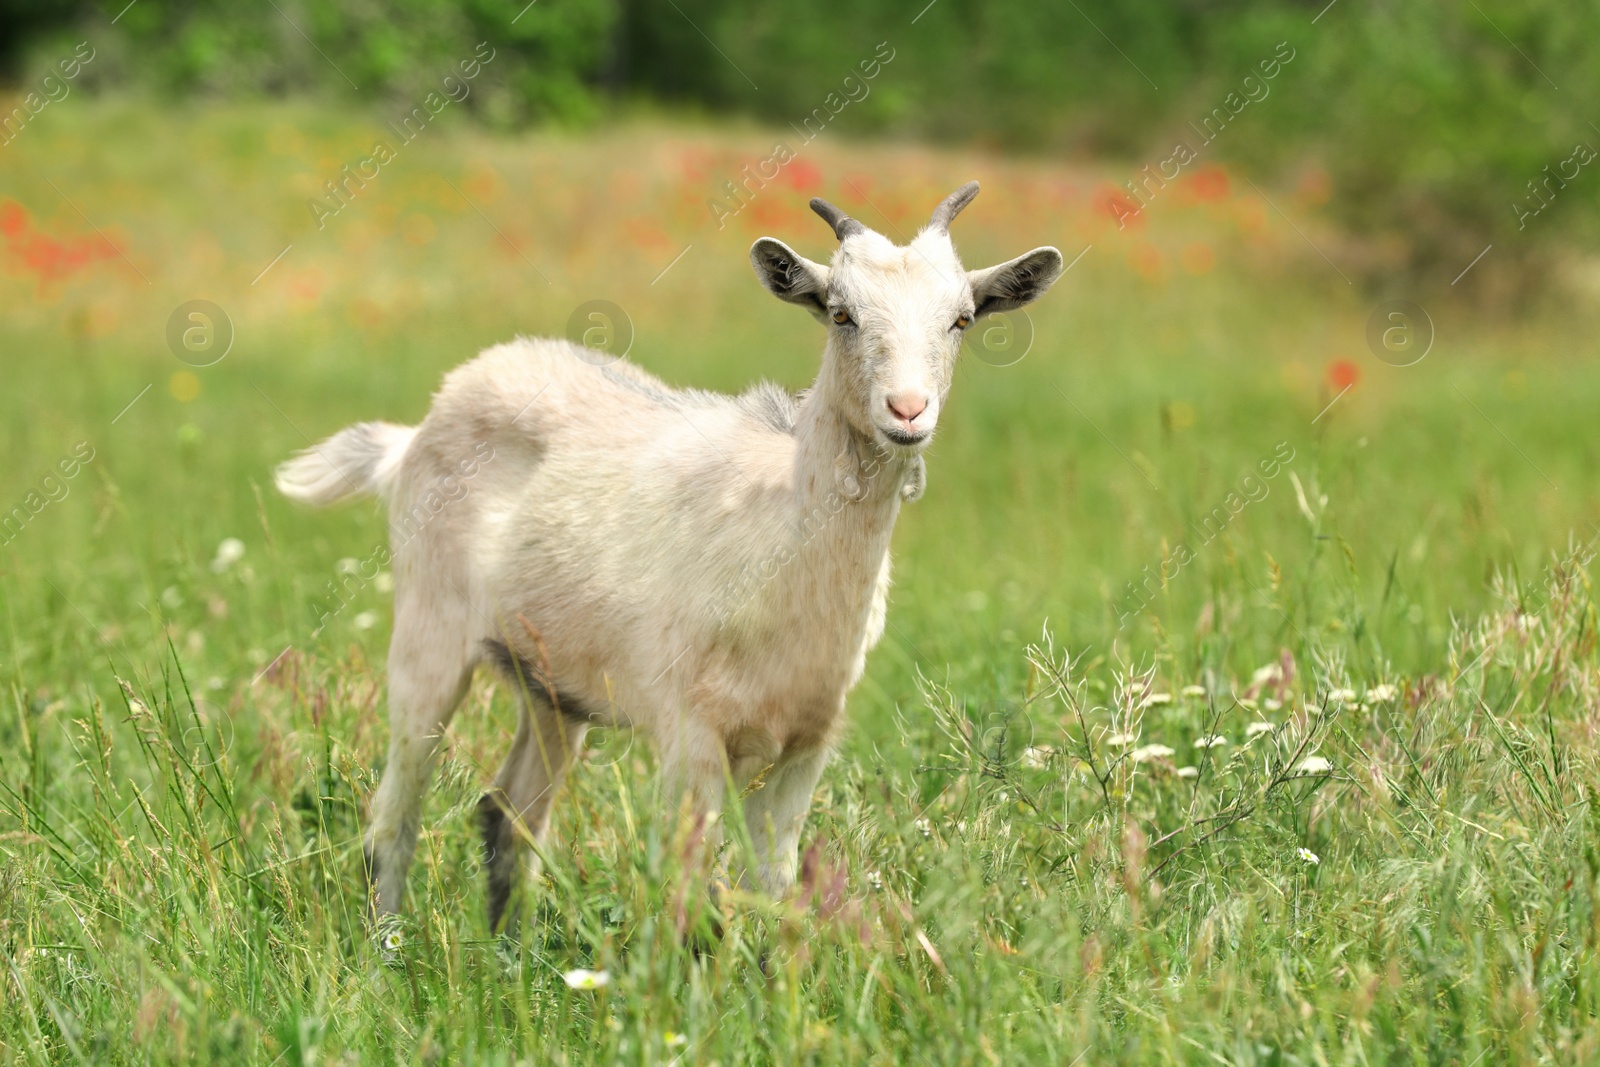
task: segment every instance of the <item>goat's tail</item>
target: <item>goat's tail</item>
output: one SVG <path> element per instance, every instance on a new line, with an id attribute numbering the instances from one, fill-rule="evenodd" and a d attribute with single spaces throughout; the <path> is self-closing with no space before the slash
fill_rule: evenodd
<path id="1" fill-rule="evenodd" d="M 275 483 L 280 492 L 292 499 L 316 506 L 330 505 L 359 494 L 385 494 L 393 482 L 406 451 L 416 432 L 416 428 L 385 422 L 365 422 L 350 426 L 321 443 L 301 451 L 275 470 Z"/>

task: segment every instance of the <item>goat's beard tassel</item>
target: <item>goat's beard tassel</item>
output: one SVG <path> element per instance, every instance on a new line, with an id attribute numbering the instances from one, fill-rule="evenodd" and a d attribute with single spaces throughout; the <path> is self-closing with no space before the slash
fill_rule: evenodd
<path id="1" fill-rule="evenodd" d="M 923 457 L 919 456 L 913 460 L 907 471 L 905 479 L 900 489 L 902 500 L 907 503 L 914 503 L 922 497 L 926 484 L 926 469 Z"/>

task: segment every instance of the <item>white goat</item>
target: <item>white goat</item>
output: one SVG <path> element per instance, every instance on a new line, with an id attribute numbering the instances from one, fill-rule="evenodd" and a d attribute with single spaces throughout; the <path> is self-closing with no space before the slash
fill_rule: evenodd
<path id="1" fill-rule="evenodd" d="M 885 624 L 890 534 L 902 502 L 921 493 L 922 459 L 948 392 L 963 333 L 977 317 L 1025 305 L 1043 293 L 1062 272 L 1061 253 L 1047 246 L 986 270 L 964 271 L 949 237 L 949 222 L 978 193 L 975 181 L 951 194 L 909 246 L 900 247 L 818 198 L 810 202 L 840 240 L 829 266 L 811 262 L 773 238 L 758 239 L 749 256 L 762 285 L 830 327 L 815 385 L 795 398 L 765 383 L 738 397 L 671 388 L 634 365 L 562 341 L 522 339 L 495 347 L 448 375 L 420 427 L 359 423 L 295 457 L 277 470 L 278 489 L 296 500 L 325 505 L 363 491 L 390 497 L 396 617 L 388 662 L 391 741 L 366 843 L 379 915 L 399 909 L 435 750 L 477 664 L 488 659 L 515 683 L 522 695 L 520 723 L 509 754 L 481 806 L 492 927 L 499 927 L 511 893 L 519 843 L 539 842 L 548 827 L 551 800 L 591 724 L 627 724 L 655 735 L 667 785 L 713 827 L 727 791 L 763 781 L 743 802 L 761 885 L 779 893 L 794 883 L 799 835 L 814 786 L 841 728 L 843 706 Z"/>

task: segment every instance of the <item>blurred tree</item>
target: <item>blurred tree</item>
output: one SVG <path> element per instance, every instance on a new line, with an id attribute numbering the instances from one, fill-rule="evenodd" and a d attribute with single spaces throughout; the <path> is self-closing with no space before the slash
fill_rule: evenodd
<path id="1" fill-rule="evenodd" d="M 71 42 L 88 38 L 98 52 L 95 65 L 85 71 L 87 84 L 152 87 L 173 94 L 242 96 L 332 92 L 413 105 L 476 55 L 480 42 L 492 48 L 495 92 L 473 93 L 465 105 L 500 122 L 581 119 L 593 113 L 598 99 L 592 87 L 610 49 L 619 8 L 614 0 L 566 0 L 520 5 L 500 0 L 343 0 L 335 5 L 292 0 L 243 5 L 220 0 L 143 0 L 124 9 L 113 0 L 109 12 L 56 0 L 0 0 L 0 40 L 10 46 L 8 65 L 0 69 L 11 81 L 29 81 L 30 63 L 42 74 L 54 55 L 70 51 Z"/>

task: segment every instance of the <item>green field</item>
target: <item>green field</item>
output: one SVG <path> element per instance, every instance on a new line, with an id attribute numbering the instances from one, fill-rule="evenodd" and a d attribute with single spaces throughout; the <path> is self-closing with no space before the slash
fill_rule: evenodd
<path id="1" fill-rule="evenodd" d="M 776 130 L 639 120 L 600 132 L 493 136 L 442 115 L 343 205 L 323 185 L 393 135 L 377 121 L 300 105 L 141 106 L 79 99 L 41 114 L 5 152 L 0 178 L 0 515 L 23 515 L 0 535 L 6 705 L 0 717 L 0 1047 L 8 1062 L 93 1063 L 1433 1063 L 1590 1062 L 1600 1055 L 1599 662 L 1587 568 L 1600 514 L 1596 315 L 1574 297 L 1495 320 L 1452 295 L 1451 270 L 1412 293 L 1364 293 L 1352 263 L 1371 252 L 1324 221 L 1319 181 L 1266 190 L 1209 166 L 1175 184 L 1123 231 L 1104 199 L 1145 161 L 1089 167 L 822 137 L 720 227 L 706 201 L 771 151 Z M 513 334 L 561 334 L 586 300 L 612 300 L 632 322 L 631 358 L 672 383 L 733 390 L 761 376 L 804 387 L 823 343 L 820 327 L 759 289 L 745 250 L 767 232 L 820 259 L 833 239 L 804 201 L 822 194 L 885 234 L 910 234 L 944 192 L 975 176 L 985 190 L 954 228 L 968 267 L 1054 243 L 1074 265 L 1023 326 L 964 357 L 929 465 L 927 496 L 902 514 L 888 630 L 851 702 L 852 728 L 813 805 L 805 891 L 786 903 L 724 896 L 720 938 L 682 826 L 657 813 L 647 744 L 605 736 L 557 810 L 553 850 L 517 941 L 487 931 L 472 809 L 511 737 L 511 699 L 482 677 L 453 725 L 428 811 L 400 949 L 386 966 L 365 928 L 359 833 L 386 744 L 382 674 L 390 618 L 381 582 L 362 583 L 319 629 L 330 587 L 386 538 L 377 505 L 304 512 L 272 491 L 270 469 L 292 451 L 357 419 L 419 420 L 443 371 Z M 1421 362 L 1397 368 L 1367 350 L 1368 314 L 1390 294 L 1421 303 L 1438 334 Z M 179 362 L 165 337 L 175 307 L 213 300 L 233 322 L 232 349 L 209 367 Z M 569 989 L 562 973 L 581 966 L 610 975 L 602 990 Z"/>

